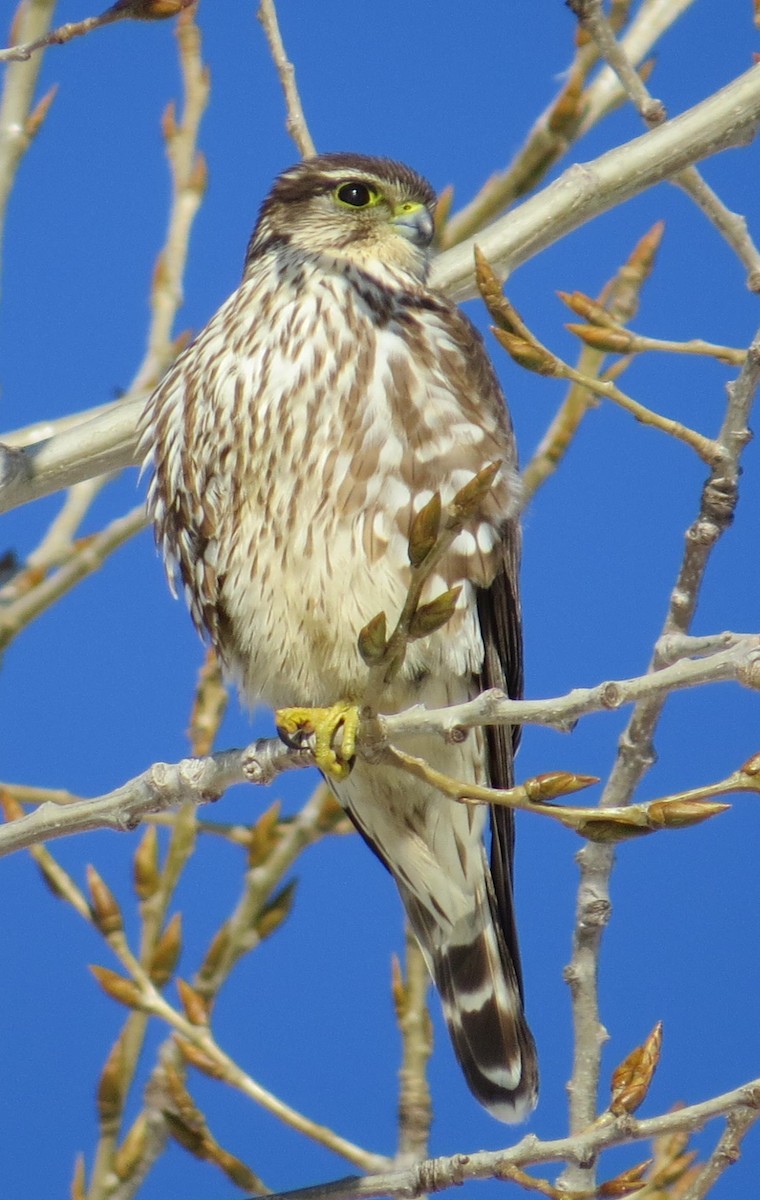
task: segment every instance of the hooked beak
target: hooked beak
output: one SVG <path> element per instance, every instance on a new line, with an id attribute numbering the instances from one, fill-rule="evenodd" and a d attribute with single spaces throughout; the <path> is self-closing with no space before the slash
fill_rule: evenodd
<path id="1" fill-rule="evenodd" d="M 396 207 L 391 223 L 398 233 L 418 247 L 425 248 L 429 246 L 432 240 L 434 232 L 434 226 L 433 219 L 427 208 L 422 203 L 406 202 Z"/>

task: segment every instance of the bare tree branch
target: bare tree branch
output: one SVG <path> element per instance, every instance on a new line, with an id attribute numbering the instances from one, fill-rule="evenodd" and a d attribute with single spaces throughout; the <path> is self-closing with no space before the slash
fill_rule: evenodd
<path id="1" fill-rule="evenodd" d="M 280 32 L 274 0 L 261 0 L 257 15 L 266 35 L 272 56 L 284 93 L 287 112 L 286 127 L 303 157 L 313 156 L 317 151 L 307 125 L 295 79 L 295 68 L 287 56 Z"/>
<path id="2" fill-rule="evenodd" d="M 623 48 L 617 41 L 610 23 L 603 9 L 601 0 L 572 0 L 571 6 L 582 24 L 595 40 L 601 53 L 617 76 L 622 87 L 649 128 L 660 125 L 666 120 L 666 110 L 661 101 L 652 97 Z M 690 166 L 673 177 L 672 182 L 681 187 L 692 198 L 734 250 L 748 271 L 748 287 L 754 291 L 760 291 L 760 254 L 749 235 L 746 219 L 729 211 L 718 196 L 706 183 L 695 166 Z"/>
<path id="3" fill-rule="evenodd" d="M 544 724 L 567 730 L 580 717 L 595 712 L 618 710 L 621 705 L 654 697 L 651 703 L 661 703 L 672 690 L 731 679 L 757 688 L 760 669 L 760 635 L 723 634 L 708 641 L 726 647 L 699 659 L 680 658 L 676 663 L 636 679 L 606 682 L 589 689 L 574 689 L 568 696 L 540 701 L 513 701 L 494 689 L 468 703 L 431 711 L 418 707 L 395 715 L 372 717 L 367 735 L 360 730 L 358 748 L 370 762 L 381 756 L 391 740 L 424 732 L 452 736 L 452 731 L 487 724 Z M 244 782 L 270 783 L 281 771 L 313 765 L 312 751 L 287 748 L 277 739 L 261 739 L 243 750 L 229 750 L 202 758 L 186 759 L 172 765 L 160 762 L 112 792 L 93 800 L 69 799 L 63 804 L 47 798 L 35 811 L 0 828 L 0 857 L 38 842 L 100 828 L 120 831 L 134 829 L 143 817 L 188 800 L 198 803 L 216 799 L 231 785 Z"/>
<path id="4" fill-rule="evenodd" d="M 760 377 L 760 331 L 748 349 L 746 362 L 736 381 L 728 386 L 728 406 L 717 441 L 722 451 L 703 489 L 699 515 L 687 532 L 684 554 L 665 620 L 649 669 L 656 675 L 663 664 L 658 651 L 664 640 L 688 634 L 711 552 L 731 522 L 737 498 L 740 456 L 749 439 L 748 419 Z M 609 882 L 615 854 L 611 846 L 585 845 L 578 857 L 581 873 L 578 892 L 572 956 L 567 972 L 573 1000 L 573 1018 L 576 1038 L 573 1071 L 569 1088 L 572 1132 L 583 1130 L 595 1119 L 603 1032 L 598 1010 L 597 975 L 602 936 L 610 913 Z M 600 801 L 602 807 L 628 804 L 639 781 L 654 760 L 653 735 L 667 697 L 665 692 L 640 699 L 619 741 L 617 757 Z M 590 1187 L 594 1172 L 584 1167 L 567 1170 L 563 1182 L 572 1188 Z"/>
<path id="5" fill-rule="evenodd" d="M 582 224 L 684 168 L 692 162 L 729 147 L 743 144 L 752 139 L 760 122 L 760 64 L 684 114 L 589 163 L 572 166 L 557 181 L 481 233 L 437 257 L 431 280 L 458 301 L 475 295 L 473 251 L 475 240 L 491 263 L 502 271 L 513 269 Z M 0 512 L 98 474 L 135 463 L 136 450 L 135 426 L 143 401 L 137 399 L 109 409 L 75 427 L 32 446 L 0 448 Z"/>
<path id="6" fill-rule="evenodd" d="M 594 1157 L 610 1146 L 650 1139 L 664 1134 L 682 1131 L 695 1132 L 717 1116 L 735 1113 L 750 1124 L 760 1116 L 760 1077 L 723 1095 L 652 1118 L 638 1120 L 628 1115 L 595 1124 L 581 1135 L 547 1141 L 528 1135 L 509 1150 L 482 1151 L 432 1159 L 401 1170 L 394 1170 L 364 1178 L 349 1177 L 319 1186 L 278 1193 L 268 1200 L 369 1200 L 374 1197 L 396 1197 L 409 1200 L 457 1186 L 468 1180 L 499 1178 L 505 1167 L 567 1161 L 577 1162 Z M 693 1200 L 701 1200 L 702 1193 L 697 1193 Z"/>

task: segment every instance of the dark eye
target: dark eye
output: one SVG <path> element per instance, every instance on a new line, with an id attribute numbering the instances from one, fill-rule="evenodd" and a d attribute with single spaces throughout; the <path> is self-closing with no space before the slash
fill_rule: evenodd
<path id="1" fill-rule="evenodd" d="M 337 198 L 342 203 L 357 208 L 363 208 L 371 205 L 377 197 L 377 193 L 360 181 L 350 181 L 340 186 L 335 193 Z"/>

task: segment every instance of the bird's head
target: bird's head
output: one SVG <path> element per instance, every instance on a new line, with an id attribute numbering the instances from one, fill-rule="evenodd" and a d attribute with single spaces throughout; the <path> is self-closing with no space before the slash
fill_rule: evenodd
<path id="1" fill-rule="evenodd" d="M 248 250 L 248 262 L 275 246 L 290 245 L 311 253 L 333 255 L 366 268 L 376 262 L 395 267 L 421 281 L 427 274 L 430 244 L 432 240 L 435 193 L 427 181 L 405 165 L 387 159 L 344 153 L 309 157 L 281 174 L 264 202 Z"/>

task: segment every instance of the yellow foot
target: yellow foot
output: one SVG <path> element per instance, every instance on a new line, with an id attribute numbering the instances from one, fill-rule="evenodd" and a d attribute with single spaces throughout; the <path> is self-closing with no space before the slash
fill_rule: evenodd
<path id="1" fill-rule="evenodd" d="M 341 702 L 327 708 L 286 708 L 275 711 L 275 720 L 279 734 L 287 744 L 298 746 L 303 736 L 315 735 L 314 753 L 317 767 L 327 775 L 339 780 L 345 779 L 350 773 L 353 763 L 359 719 L 359 708 L 347 702 Z M 334 749 L 332 744 L 338 730 L 342 730 L 342 741 L 339 748 Z"/>

